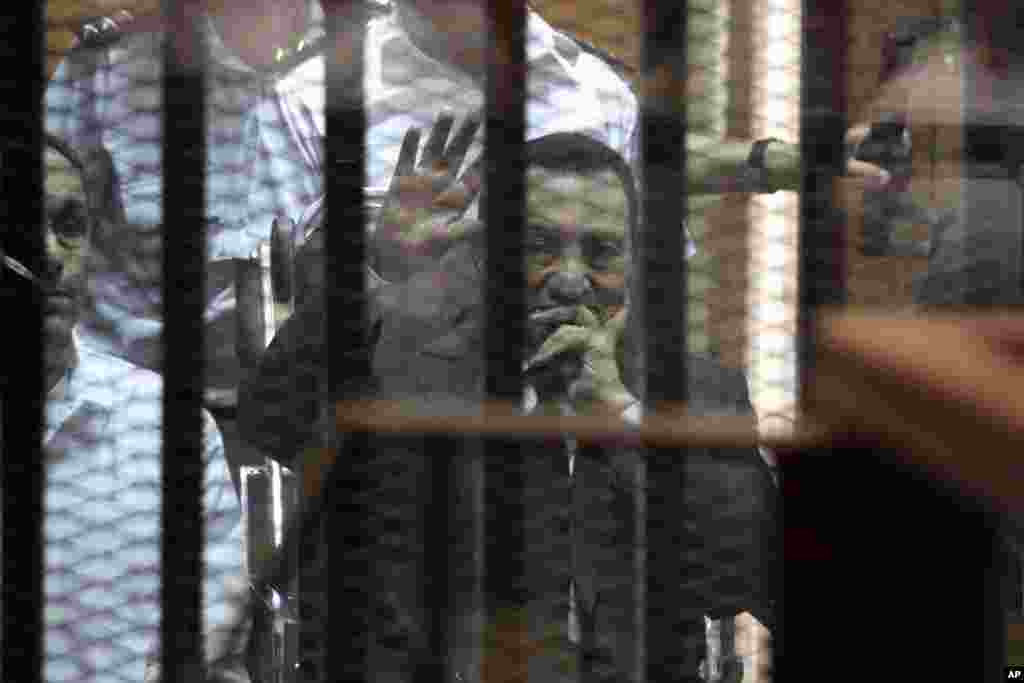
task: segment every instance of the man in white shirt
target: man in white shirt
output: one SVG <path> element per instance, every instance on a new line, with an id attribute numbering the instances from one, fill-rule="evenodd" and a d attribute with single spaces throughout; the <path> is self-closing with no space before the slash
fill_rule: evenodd
<path id="1" fill-rule="evenodd" d="M 84 683 L 142 681 L 147 659 L 157 658 L 160 619 L 161 437 L 162 382 L 157 374 L 96 350 L 76 338 L 75 330 L 87 273 L 85 266 L 92 229 L 98 223 L 103 183 L 109 183 L 109 161 L 98 151 L 83 162 L 75 151 L 56 138 L 48 137 L 45 153 L 46 209 L 46 269 L 35 275 L 5 261 L 4 281 L 44 290 L 46 409 L 44 444 L 46 463 L 45 520 L 45 679 Z M 227 625 L 230 619 L 225 580 L 241 574 L 240 513 L 224 457 L 222 441 L 211 416 L 204 412 L 205 628 Z"/>
<path id="2" fill-rule="evenodd" d="M 483 83 L 487 66 L 482 56 L 486 39 L 482 3 L 476 1 L 440 3 L 435 0 L 404 0 L 393 3 L 392 14 L 372 21 L 368 27 L 364 83 L 368 124 L 367 186 L 385 187 L 393 172 L 403 136 L 412 127 L 427 130 L 443 109 L 460 118 L 484 109 Z M 628 157 L 637 123 L 637 103 L 627 84 L 603 61 L 581 49 L 572 39 L 551 27 L 536 12 L 528 11 L 526 52 L 528 69 L 527 140 L 555 131 L 588 133 Z M 320 58 L 305 63 L 289 75 L 282 87 L 292 89 L 313 114 L 317 130 L 323 132 L 323 89 L 309 86 L 324 83 L 324 61 Z M 482 149 L 479 144 L 470 150 L 469 160 L 476 158 Z"/>
<path id="3" fill-rule="evenodd" d="M 162 25 L 140 19 L 126 27 L 112 44 L 84 45 L 70 53 L 53 76 L 46 93 L 46 127 L 77 147 L 102 145 L 112 154 L 117 180 L 116 196 L 126 215 L 116 232 L 97 234 L 88 306 L 83 312 L 81 335 L 97 348 L 150 369 L 159 370 L 162 320 L 159 225 L 174 218 L 174 212 L 161 209 L 161 129 Z M 234 346 L 233 258 L 248 258 L 267 235 L 275 215 L 297 216 L 320 192 L 320 169 L 307 163 L 297 148 L 281 113 L 293 105 L 274 88 L 279 75 L 264 64 L 250 65 L 238 55 L 256 58 L 241 39 L 230 47 L 218 38 L 216 18 L 202 17 L 211 53 L 208 71 L 207 150 L 207 364 L 207 386 L 228 389 L 237 381 L 238 367 Z M 305 7 L 305 3 L 268 3 L 267 13 L 273 16 L 272 4 Z M 294 25 L 306 28 L 309 18 L 299 17 Z M 224 2 L 221 11 L 228 13 L 235 4 Z"/>

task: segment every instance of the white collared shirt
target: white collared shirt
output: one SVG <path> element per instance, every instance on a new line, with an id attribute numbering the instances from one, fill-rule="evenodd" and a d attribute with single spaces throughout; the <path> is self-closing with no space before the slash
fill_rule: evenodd
<path id="1" fill-rule="evenodd" d="M 447 108 L 459 119 L 484 107 L 484 96 L 478 84 L 465 72 L 429 57 L 412 42 L 394 14 L 370 21 L 365 44 L 364 88 L 368 126 L 366 184 L 374 188 L 388 185 L 403 137 L 410 127 L 420 127 L 425 138 L 437 115 Z M 594 136 L 631 160 L 633 139 L 638 119 L 637 101 L 626 83 L 607 64 L 581 49 L 570 39 L 553 28 L 535 13 L 529 12 L 527 27 L 528 96 L 526 112 L 528 140 L 555 132 L 583 132 Z M 290 121 L 296 138 L 305 139 L 325 132 L 325 59 L 319 56 L 299 66 L 275 86 L 282 97 L 298 97 L 306 111 Z M 472 160 L 482 152 L 482 131 L 466 158 Z M 319 165 L 320 157 L 312 156 L 306 161 Z"/>
<path id="2" fill-rule="evenodd" d="M 44 532 L 45 546 L 45 645 L 44 680 L 74 683 L 114 683 L 143 680 L 146 659 L 158 655 L 160 615 L 161 447 L 161 379 L 155 374 L 85 347 L 79 347 L 79 363 L 47 395 L 44 452 L 47 459 Z M 241 575 L 240 509 L 223 453 L 223 443 L 210 415 L 204 413 L 204 501 L 205 539 L 204 619 L 206 629 L 226 626 L 231 615 L 226 598 L 226 579 Z"/>

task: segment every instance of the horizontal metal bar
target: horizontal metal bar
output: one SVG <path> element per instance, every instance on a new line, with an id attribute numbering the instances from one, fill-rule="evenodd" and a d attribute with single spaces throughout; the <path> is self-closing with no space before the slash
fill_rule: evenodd
<path id="1" fill-rule="evenodd" d="M 704 416 L 688 413 L 685 405 L 645 415 L 641 425 L 631 425 L 618 418 L 601 416 L 522 415 L 519 406 L 511 402 L 493 401 L 460 411 L 452 410 L 442 412 L 423 401 L 342 401 L 335 404 L 338 430 L 392 433 L 503 435 L 532 438 L 562 438 L 569 433 L 580 439 L 611 440 L 622 443 L 735 448 L 763 446 L 773 448 L 798 449 L 829 445 L 832 432 L 822 423 L 802 419 L 788 429 L 759 429 L 752 416 Z"/>

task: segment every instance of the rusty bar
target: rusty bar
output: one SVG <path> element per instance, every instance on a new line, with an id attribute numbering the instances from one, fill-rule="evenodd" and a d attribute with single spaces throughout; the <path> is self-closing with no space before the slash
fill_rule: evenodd
<path id="1" fill-rule="evenodd" d="M 639 248 L 636 300 L 632 303 L 641 321 L 644 340 L 644 413 L 660 410 L 663 405 L 687 400 L 686 336 L 687 326 L 687 269 L 683 226 L 686 218 L 686 104 L 688 3 L 671 3 L 647 0 L 643 4 L 643 56 L 640 105 L 642 224 L 636 243 Z M 643 616 L 644 659 L 646 680 L 698 681 L 697 666 L 702 655 L 704 632 L 703 616 L 691 610 L 677 609 L 680 604 L 698 604 L 685 601 L 687 565 L 678 561 L 692 553 L 692 548 L 677 548 L 679 533 L 671 512 L 678 497 L 682 474 L 679 447 L 651 447 L 647 449 L 645 487 L 639 493 L 646 522 L 645 545 L 652 550 L 644 558 L 644 588 L 637 597 L 644 603 Z"/>

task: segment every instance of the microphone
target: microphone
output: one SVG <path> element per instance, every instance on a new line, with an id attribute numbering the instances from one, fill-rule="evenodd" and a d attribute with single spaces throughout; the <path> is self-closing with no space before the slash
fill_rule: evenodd
<path id="1" fill-rule="evenodd" d="M 45 291 L 49 288 L 44 284 L 43 280 L 36 275 L 28 268 L 18 260 L 10 256 L 0 247 L 0 262 L 2 262 L 3 267 L 13 272 L 22 278 L 27 280 L 37 287 L 40 291 Z"/>

